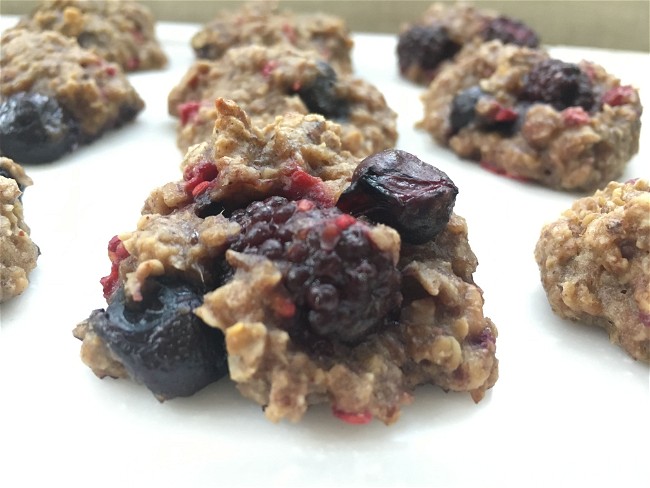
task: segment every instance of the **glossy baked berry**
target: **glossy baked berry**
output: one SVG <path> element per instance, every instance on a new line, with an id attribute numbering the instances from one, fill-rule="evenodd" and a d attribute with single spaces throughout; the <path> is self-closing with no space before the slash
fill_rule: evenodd
<path id="1" fill-rule="evenodd" d="M 103 340 L 112 353 L 120 360 L 132 378 L 144 384 L 161 400 L 190 395 L 227 374 L 227 365 L 223 334 L 218 330 L 208 326 L 199 319 L 192 311 L 202 303 L 202 295 L 186 284 L 168 279 L 151 278 L 146 282 L 142 302 L 136 302 L 126 297 L 123 286 L 117 289 L 106 311 L 95 311 L 90 319 L 93 329 Z"/>
<path id="2" fill-rule="evenodd" d="M 595 104 L 595 98 L 592 83 L 588 75 L 582 71 L 578 65 L 553 59 L 549 59 L 539 63 L 533 67 L 523 80 L 523 88 L 520 94 L 520 99 L 535 102 L 541 102 L 550 104 L 557 110 L 562 110 L 568 107 L 580 106 L 587 111 L 591 110 Z"/>
<path id="3" fill-rule="evenodd" d="M 232 218 L 242 224 L 242 231 L 231 247 L 234 251 L 265 256 L 273 262 L 282 273 L 284 285 L 295 306 L 295 311 L 282 319 L 295 342 L 312 345 L 321 338 L 353 343 L 390 323 L 401 302 L 400 275 L 389 253 L 378 248 L 369 235 L 371 227 L 334 207 L 322 209 L 309 200 L 289 201 L 281 197 L 272 197 L 266 201 L 253 203 L 245 210 L 235 212 Z"/>
<path id="4" fill-rule="evenodd" d="M 318 61 L 317 65 L 318 73 L 310 84 L 298 88 L 296 92 L 311 113 L 319 114 L 329 119 L 344 119 L 348 117 L 350 108 L 348 103 L 337 95 L 336 88 L 337 75 L 333 68 L 327 63 L 323 61 Z"/>
<path id="5" fill-rule="evenodd" d="M 486 41 L 493 40 L 499 40 L 506 44 L 513 44 L 533 48 L 538 47 L 539 43 L 539 39 L 537 34 L 532 29 L 522 22 L 510 18 L 506 16 L 499 16 L 490 21 L 483 32 L 483 37 Z"/>
<path id="6" fill-rule="evenodd" d="M 451 133 L 454 134 L 475 120 L 476 112 L 476 104 L 484 93 L 479 86 L 473 86 L 458 93 L 452 101 L 450 115 L 450 125 Z"/>
<path id="7" fill-rule="evenodd" d="M 354 172 L 351 184 L 341 196 L 337 204 L 337 208 L 356 216 L 363 216 L 375 222 L 389 225 L 398 231 L 405 242 L 420 244 L 431 240 L 448 224 L 458 190 L 454 184 L 445 173 L 430 165 L 423 162 L 410 153 L 399 150 L 386 150 L 370 156 L 361 162 Z"/>
<path id="8" fill-rule="evenodd" d="M 38 93 L 29 93 L 21 92 L 5 99 L 0 105 L 0 153 L 21 163 L 26 164 L 46 163 L 57 159 L 74 148 L 78 142 L 78 131 L 76 123 L 68 116 L 55 99 Z"/>
<path id="9" fill-rule="evenodd" d="M 443 61 L 451 58 L 460 50 L 460 45 L 451 40 L 445 27 L 438 25 L 430 25 L 422 26 L 418 25 L 404 31 L 399 36 L 397 48 L 397 53 L 400 70 L 403 74 L 412 66 L 416 66 L 423 70 L 433 70 Z"/>

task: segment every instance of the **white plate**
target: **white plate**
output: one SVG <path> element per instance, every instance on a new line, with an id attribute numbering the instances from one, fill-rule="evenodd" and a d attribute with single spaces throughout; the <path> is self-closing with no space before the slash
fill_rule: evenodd
<path id="1" fill-rule="evenodd" d="M 498 326 L 497 354 L 500 361 L 500 380 L 477 406 L 467 394 L 445 393 L 433 386 L 418 388 L 414 405 L 403 408 L 401 421 L 389 428 L 377 422 L 364 426 L 346 425 L 331 416 L 327 407 L 312 408 L 300 424 L 267 422 L 259 407 L 239 396 L 232 384 L 224 380 L 191 397 L 159 404 L 147 389 L 126 380 L 99 380 L 79 361 L 79 343 L 70 333 L 76 323 L 104 304 L 98 279 L 109 271 L 106 243 L 115 233 L 134 229 L 143 200 L 154 187 L 179 178 L 180 153 L 175 145 L 174 121 L 166 114 L 166 96 L 193 60 L 188 43 L 197 26 L 164 24 L 158 29 L 172 63 L 165 71 L 130 75 L 148 105 L 137 121 L 50 165 L 27 168 L 35 183 L 24 195 L 26 219 L 42 252 L 27 293 L 2 306 L 0 344 L 0 487 L 39 486 L 62 483 L 66 486 L 447 486 L 647 486 L 649 423 L 648 369 L 608 342 L 606 332 L 561 320 L 550 311 L 532 253 L 542 225 L 558 216 L 577 196 L 499 177 L 436 146 L 428 136 L 412 127 L 422 116 L 418 88 L 399 78 L 394 57 L 395 39 L 391 36 L 357 34 L 354 58 L 357 74 L 379 87 L 399 116 L 399 146 L 446 171 L 460 189 L 455 211 L 468 220 L 470 244 L 481 262 L 474 278 L 485 292 L 485 312 Z M 647 54 L 556 47 L 551 52 L 567 60 L 590 59 L 600 63 L 628 83 L 635 83 L 648 103 L 648 78 L 638 71 L 648 60 Z M 648 127 L 644 127 L 640 153 L 630 162 L 622 179 L 648 175 Z"/>

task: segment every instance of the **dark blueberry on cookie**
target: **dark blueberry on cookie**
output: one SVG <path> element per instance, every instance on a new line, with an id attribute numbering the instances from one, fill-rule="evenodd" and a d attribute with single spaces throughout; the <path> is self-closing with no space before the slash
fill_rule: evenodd
<path id="1" fill-rule="evenodd" d="M 282 273 L 284 286 L 296 307 L 287 327 L 290 335 L 297 343 L 312 345 L 323 338 L 348 343 L 355 343 L 375 331 L 392 323 L 394 313 L 401 303 L 400 276 L 390 252 L 379 249 L 370 234 L 372 227 L 333 207 L 322 209 L 309 200 L 289 201 L 281 197 L 272 197 L 263 202 L 255 202 L 244 210 L 235 212 L 232 217 L 242 225 L 242 231 L 231 247 L 234 251 L 265 256 L 275 264 Z"/>
<path id="2" fill-rule="evenodd" d="M 423 162 L 413 155 L 402 150 L 387 150 L 371 156 L 362 161 L 354 172 L 351 184 L 341 196 L 337 204 L 337 208 L 356 216 L 364 216 L 374 222 L 386 224 L 397 230 L 404 241 L 415 244 L 420 244 L 432 240 L 448 223 L 455 201 L 458 189 L 445 173 L 430 165 Z"/>
<path id="3" fill-rule="evenodd" d="M 207 326 L 192 311 L 202 303 L 202 295 L 189 285 L 166 278 L 149 278 L 145 284 L 142 301 L 137 302 L 126 296 L 123 286 L 117 289 L 106 311 L 95 311 L 89 320 L 94 330 L 124 366 L 132 378 L 144 384 L 161 400 L 190 395 L 227 374 L 227 365 L 223 334 L 217 329 Z"/>
<path id="4" fill-rule="evenodd" d="M 416 66 L 423 70 L 428 70 L 432 71 L 443 61 L 451 58 L 461 49 L 459 44 L 451 40 L 445 27 L 437 25 L 427 25 L 425 26 L 414 26 L 400 34 L 397 47 L 397 52 L 400 69 L 403 74 L 412 66 Z"/>
<path id="5" fill-rule="evenodd" d="M 347 118 L 349 114 L 349 104 L 344 100 L 338 97 L 336 90 L 337 75 L 333 68 L 327 63 L 323 61 L 318 61 L 317 65 L 318 69 L 318 73 L 314 79 L 310 84 L 299 88 L 295 91 L 311 113 L 315 113 L 334 120 Z"/>
<path id="6" fill-rule="evenodd" d="M 24 164 L 44 163 L 54 161 L 73 149 L 78 144 L 78 131 L 77 124 L 68 116 L 55 99 L 38 93 L 29 93 L 21 92 L 4 99 L 0 105 L 0 153 Z"/>
<path id="7" fill-rule="evenodd" d="M 499 16 L 490 21 L 483 32 L 483 37 L 486 41 L 495 40 L 499 40 L 506 44 L 514 44 L 527 47 L 534 48 L 539 45 L 539 39 L 537 35 L 532 29 L 522 22 L 510 18 L 506 16 Z"/>
<path id="8" fill-rule="evenodd" d="M 578 65 L 553 59 L 549 59 L 539 63 L 533 67 L 523 80 L 523 88 L 520 94 L 520 99 L 532 102 L 539 102 L 551 104 L 557 111 L 574 106 L 580 106 L 589 112 L 595 105 L 595 98 L 592 83 L 588 75 L 580 69 Z"/>
<path id="9" fill-rule="evenodd" d="M 452 101 L 450 116 L 450 128 L 453 135 L 469 124 L 474 121 L 476 114 L 475 106 L 478 101 L 484 93 L 479 86 L 473 86 L 458 93 Z"/>

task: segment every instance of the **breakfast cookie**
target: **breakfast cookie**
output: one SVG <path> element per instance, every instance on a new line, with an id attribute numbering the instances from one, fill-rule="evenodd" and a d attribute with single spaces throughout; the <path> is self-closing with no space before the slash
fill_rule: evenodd
<path id="1" fill-rule="evenodd" d="M 538 35 L 529 27 L 521 22 L 488 9 L 480 9 L 464 3 L 433 3 L 417 22 L 403 25 L 400 31 L 397 48 L 398 63 L 401 75 L 415 83 L 427 84 L 435 77 L 440 68 L 448 64 L 463 47 L 469 44 L 476 48 L 479 43 L 497 39 L 505 43 L 537 48 L 539 44 Z"/>
<path id="2" fill-rule="evenodd" d="M 202 142 L 213 132 L 215 116 L 214 99 L 221 97 L 232 99 L 246 111 L 257 127 L 273 122 L 276 116 L 291 112 L 303 114 L 317 113 L 342 125 L 342 147 L 360 158 L 394 146 L 397 140 L 396 113 L 387 106 L 384 96 L 371 84 L 348 75 L 337 75 L 329 64 L 306 52 L 287 46 L 247 46 L 228 50 L 218 61 L 198 60 L 168 96 L 168 113 L 179 117 L 178 145 L 184 152 L 190 145 Z"/>
<path id="3" fill-rule="evenodd" d="M 341 18 L 320 13 L 297 14 L 289 11 L 280 11 L 276 1 L 261 1 L 247 4 L 237 11 L 221 11 L 216 18 L 204 26 L 192 39 L 192 46 L 198 58 L 214 60 L 221 58 L 230 48 L 250 45 L 271 46 L 279 44 L 287 45 L 302 50 L 313 51 L 339 73 L 352 73 L 351 50 L 353 45 L 348 28 Z"/>
<path id="4" fill-rule="evenodd" d="M 118 65 L 106 61 L 97 55 L 82 48 L 73 40 L 53 31 L 34 32 L 17 28 L 5 31 L 1 37 L 0 122 L 0 153 L 24 164 L 53 161 L 82 144 L 86 144 L 99 137 L 103 132 L 117 127 L 133 119 L 144 108 L 144 104 Z"/>
<path id="5" fill-rule="evenodd" d="M 453 64 L 442 70 L 423 95 L 424 118 L 418 125 L 429 132 L 439 144 L 449 147 L 460 157 L 479 161 L 484 167 L 506 175 L 534 181 L 555 189 L 566 190 L 594 190 L 621 176 L 626 163 L 638 152 L 642 109 L 637 89 L 621 84 L 619 80 L 594 63 L 583 61 L 577 64 L 567 63 L 552 58 L 543 51 L 492 41 L 460 53 Z"/>
<path id="6" fill-rule="evenodd" d="M 544 226 L 535 250 L 535 257 L 540 269 L 542 283 L 554 312 L 563 317 L 605 328 L 612 342 L 621 346 L 635 359 L 650 363 L 650 241 L 650 186 L 646 180 L 637 179 L 623 183 L 611 182 L 604 188 L 587 197 L 579 199 L 556 221 Z"/>
<path id="7" fill-rule="evenodd" d="M 39 249 L 30 238 L 30 229 L 24 221 L 22 199 L 21 199 L 24 189 L 32 184 L 32 180 L 26 175 L 22 167 L 10 159 L 0 156 L 0 304 L 24 292 L 29 283 L 28 276 L 35 267 L 39 253 Z"/>
<path id="8" fill-rule="evenodd" d="M 478 262 L 468 243 L 466 222 L 452 212 L 458 189 L 444 173 L 403 151 L 387 150 L 360 161 L 341 148 L 341 127 L 316 114 L 278 116 L 273 124 L 258 129 L 236 103 L 219 98 L 215 133 L 205 142 L 191 147 L 182 164 L 184 179 L 154 190 L 145 204 L 137 229 L 112 238 L 108 250 L 113 269 L 102 281 L 108 308 L 95 311 L 75 328 L 74 335 L 82 341 L 82 359 L 99 376 L 130 377 L 145 384 L 161 400 L 189 394 L 228 374 L 244 396 L 261 404 L 268 419 L 298 421 L 312 404 L 329 403 L 335 416 L 349 423 L 365 423 L 375 418 L 389 425 L 398 419 L 401 406 L 410 403 L 416 386 L 432 382 L 446 390 L 469 392 L 477 403 L 498 378 L 498 362 L 495 356 L 496 327 L 483 313 L 483 293 L 471 278 Z"/>
<path id="9" fill-rule="evenodd" d="M 95 53 L 107 61 L 119 64 L 124 71 L 134 71 L 159 69 L 167 65 L 167 59 L 155 34 L 155 21 L 148 8 L 134 1 L 126 0 L 48 0 L 42 2 L 30 15 L 19 22 L 18 26 L 34 31 L 53 30 L 76 40 L 80 46 Z"/>

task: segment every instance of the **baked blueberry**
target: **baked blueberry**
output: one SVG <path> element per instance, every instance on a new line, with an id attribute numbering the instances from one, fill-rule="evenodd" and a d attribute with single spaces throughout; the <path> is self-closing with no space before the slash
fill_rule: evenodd
<path id="1" fill-rule="evenodd" d="M 316 113 L 333 120 L 340 119 L 344 119 L 348 117 L 350 108 L 346 101 L 337 96 L 336 87 L 337 75 L 333 68 L 327 63 L 323 61 L 318 61 L 317 65 L 319 72 L 316 76 L 311 84 L 299 88 L 296 92 L 311 113 Z"/>

